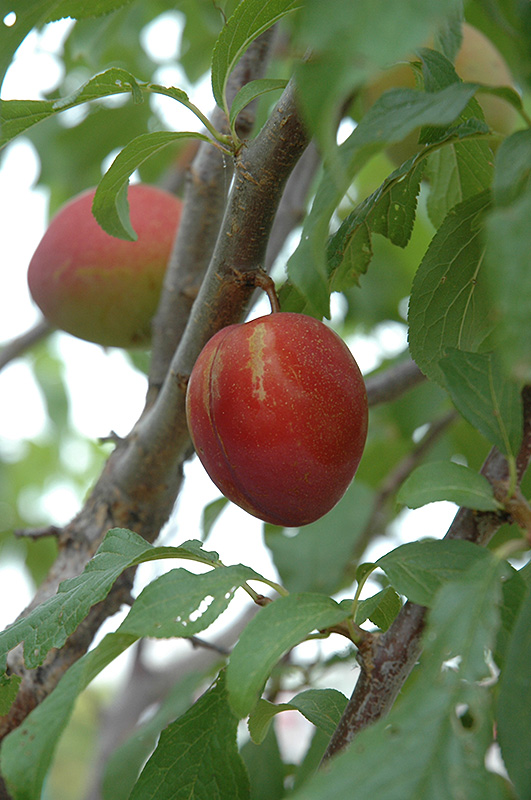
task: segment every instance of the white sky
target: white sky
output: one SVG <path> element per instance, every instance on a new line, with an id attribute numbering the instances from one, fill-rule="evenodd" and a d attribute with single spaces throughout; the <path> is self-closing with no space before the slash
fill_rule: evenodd
<path id="1" fill-rule="evenodd" d="M 27 265 L 46 227 L 47 199 L 45 191 L 34 187 L 39 167 L 38 157 L 29 141 L 21 138 L 8 147 L 0 166 L 0 239 L 1 243 L 0 344 L 24 332 L 38 320 L 39 316 L 28 292 L 26 281 Z M 85 437 L 96 438 L 115 430 L 119 434 L 127 434 L 142 408 L 146 383 L 144 377 L 132 370 L 119 350 L 105 352 L 96 345 L 78 340 L 65 334 L 54 334 L 54 344 L 64 361 L 71 402 L 73 424 Z M 37 439 L 46 433 L 44 406 L 29 367 L 20 359 L 0 372 L 0 456 L 15 452 L 23 439 Z M 70 23 L 64 21 L 48 26 L 42 35 L 30 34 L 20 48 L 4 82 L 2 98 L 37 99 L 56 85 L 61 76 L 60 65 L 53 53 L 59 46 Z M 218 550 L 225 563 L 245 563 L 274 579 L 275 570 L 261 540 L 261 523 L 236 507 L 230 507 L 224 513 L 207 544 L 208 548 Z M 203 504 L 220 496 L 198 461 L 186 465 L 187 483 L 179 500 L 177 515 L 164 537 L 173 543 L 200 536 L 200 516 Z M 189 92 L 200 107 L 208 112 L 212 105 L 209 83 L 205 81 L 194 94 L 177 68 L 165 63 L 174 53 L 179 29 L 178 14 L 169 14 L 149 28 L 142 38 L 142 43 L 162 65 L 157 79 L 162 83 L 177 85 Z M 22 578 L 22 564 L 14 562 L 5 547 L 0 566 L 0 628 L 11 621 L 30 598 L 31 588 Z M 407 515 L 407 538 L 443 534 L 456 509 L 450 504 L 437 504 L 436 515 L 429 506 Z M 384 328 L 378 341 L 361 340 L 355 354 L 363 371 L 371 370 L 383 352 L 390 353 L 404 346 L 404 329 Z M 68 486 L 53 487 L 43 501 L 43 507 L 57 524 L 67 521 L 77 509 L 80 499 Z M 177 104 L 166 97 L 155 101 L 172 126 L 183 129 L 197 128 L 198 122 Z M 141 580 L 146 581 L 168 567 L 167 562 L 161 565 L 151 564 L 140 568 Z M 387 543 L 376 543 L 372 557 L 376 558 L 390 548 Z"/>

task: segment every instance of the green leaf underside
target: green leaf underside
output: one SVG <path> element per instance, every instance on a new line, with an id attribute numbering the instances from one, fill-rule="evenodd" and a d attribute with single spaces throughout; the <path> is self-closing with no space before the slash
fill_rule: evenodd
<path id="1" fill-rule="evenodd" d="M 266 93 L 278 90 L 284 89 L 287 84 L 287 80 L 275 79 L 257 79 L 245 84 L 237 93 L 232 103 L 230 110 L 229 121 L 232 128 L 239 113 L 254 100 Z"/>
<path id="2" fill-rule="evenodd" d="M 490 203 L 489 192 L 483 192 L 459 204 L 449 213 L 434 237 L 420 265 L 413 282 L 409 307 L 409 342 L 411 355 L 423 372 L 430 378 L 444 386 L 445 380 L 439 363 L 450 347 L 475 352 L 479 349 L 493 328 L 492 309 L 488 299 L 482 269 L 485 250 L 483 235 L 483 220 Z"/>
<path id="3" fill-rule="evenodd" d="M 329 284 L 326 257 L 330 221 L 334 212 L 356 174 L 374 153 L 384 148 L 385 144 L 400 141 L 422 124 L 450 124 L 463 109 L 474 93 L 476 87 L 463 84 L 453 84 L 440 92 L 426 93 L 413 90 L 392 90 L 381 97 L 363 118 L 351 135 L 338 149 L 334 159 L 325 169 L 310 211 L 305 220 L 300 243 L 288 262 L 288 274 L 290 281 L 307 303 L 308 311 L 316 316 L 329 316 Z M 367 239 L 357 247 L 363 254 L 367 247 Z"/>
<path id="4" fill-rule="evenodd" d="M 410 601 L 426 606 L 431 606 L 437 593 L 442 586 L 458 577 L 478 562 L 488 563 L 493 557 L 491 553 L 478 546 L 466 541 L 454 540 L 422 540 L 417 542 L 409 543 L 402 545 L 380 558 L 376 563 L 386 574 L 397 592 L 406 596 Z"/>
<path id="5" fill-rule="evenodd" d="M 111 235 L 128 240 L 136 240 L 137 236 L 131 225 L 127 197 L 127 189 L 130 176 L 142 163 L 165 147 L 183 138 L 193 138 L 208 142 L 212 140 L 204 134 L 193 132 L 180 132 L 161 131 L 142 134 L 131 141 L 121 150 L 99 183 L 94 199 L 92 209 L 94 216 L 102 228 Z"/>
<path id="6" fill-rule="evenodd" d="M 211 688 L 181 717 L 167 727 L 162 733 L 158 746 L 144 768 L 130 796 L 132 800 L 189 800 L 193 798 L 208 800 L 249 800 L 249 779 L 237 747 L 236 737 L 238 720 L 230 708 L 222 674 Z"/>
<path id="7" fill-rule="evenodd" d="M 397 496 L 398 502 L 403 503 L 411 508 L 418 508 L 428 503 L 442 500 L 449 501 L 461 506 L 483 511 L 495 511 L 501 508 L 500 504 L 494 498 L 492 486 L 484 476 L 465 466 L 450 461 L 427 463 L 415 469 L 402 485 Z"/>
<path id="8" fill-rule="evenodd" d="M 485 768 L 485 755 L 492 741 L 491 694 L 476 682 L 490 675 L 485 654 L 493 644 L 499 622 L 499 604 L 505 565 L 493 557 L 486 563 L 476 563 L 441 589 L 429 618 L 422 661 L 423 669 L 417 679 L 415 690 L 406 695 L 385 718 L 358 734 L 351 746 L 333 760 L 328 769 L 317 774 L 299 791 L 292 796 L 295 800 L 339 800 L 352 795 L 352 786 L 360 797 L 376 797 L 380 800 L 394 800 L 398 798 L 481 798 L 485 800 L 508 800 L 513 796 L 502 780 Z M 442 666 L 454 655 L 460 656 L 457 666 L 451 668 Z M 464 707 L 472 720 L 471 728 L 460 718 Z"/>
<path id="9" fill-rule="evenodd" d="M 312 593 L 299 593 L 279 598 L 265 607 L 260 612 L 245 628 L 232 652 L 227 669 L 227 686 L 229 693 L 231 706 L 236 714 L 243 719 L 253 708 L 273 667 L 284 653 L 305 639 L 312 631 L 326 628 L 339 623 L 348 617 L 350 609 L 339 605 L 329 597 Z"/>
<path id="10" fill-rule="evenodd" d="M 519 387 L 505 376 L 500 366 L 499 359 L 492 353 L 471 353 L 449 348 L 447 355 L 441 360 L 440 365 L 446 382 L 446 386 L 455 405 L 465 419 L 503 453 L 507 456 L 516 456 L 521 442 L 523 420 L 522 401 Z"/>
<path id="11" fill-rule="evenodd" d="M 178 547 L 155 547 L 146 543 L 140 536 L 124 529 L 113 529 L 108 533 L 97 552 L 80 576 L 65 581 L 59 586 L 58 593 L 9 627 L 0 634 L 0 666 L 5 670 L 7 653 L 20 642 L 24 642 L 24 655 L 27 668 L 34 668 L 40 665 L 52 647 L 61 647 L 69 634 L 73 632 L 92 606 L 105 598 L 117 577 L 126 569 L 146 561 L 164 558 L 189 559 L 212 567 L 219 566 L 218 553 L 203 551 L 201 542 L 195 541 L 186 542 Z M 254 572 L 250 569 L 248 577 Z"/>
<path id="12" fill-rule="evenodd" d="M 259 700 L 249 719 L 248 725 L 252 740 L 257 744 L 261 743 L 266 737 L 271 722 L 275 715 L 283 711 L 297 710 L 313 724 L 330 737 L 338 724 L 347 702 L 347 698 L 340 692 L 334 689 L 310 689 L 296 695 L 288 703 L 275 704 L 263 699 Z"/>
<path id="13" fill-rule="evenodd" d="M 237 7 L 221 31 L 213 51 L 211 70 L 211 77 L 213 94 L 217 104 L 221 109 L 226 107 L 225 89 L 230 74 L 240 57 L 251 42 L 285 16 L 300 6 L 300 0 L 243 0 Z"/>

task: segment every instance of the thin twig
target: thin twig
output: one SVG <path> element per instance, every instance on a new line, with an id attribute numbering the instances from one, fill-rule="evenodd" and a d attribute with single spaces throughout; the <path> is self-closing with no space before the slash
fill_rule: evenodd
<path id="1" fill-rule="evenodd" d="M 15 338 L 4 345 L 0 351 L 0 370 L 2 369 L 12 361 L 21 356 L 29 349 L 37 343 L 48 336 L 54 329 L 43 319 L 25 333 Z"/>

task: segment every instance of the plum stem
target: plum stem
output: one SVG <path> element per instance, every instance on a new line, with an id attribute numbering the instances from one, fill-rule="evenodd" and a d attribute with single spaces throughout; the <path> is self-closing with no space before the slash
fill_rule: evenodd
<path id="1" fill-rule="evenodd" d="M 280 304 L 273 279 L 269 275 L 266 271 L 261 268 L 251 271 L 240 271 L 234 268 L 233 271 L 236 281 L 245 285 L 254 286 L 262 290 L 267 294 L 271 307 L 271 313 L 277 313 L 281 311 Z"/>

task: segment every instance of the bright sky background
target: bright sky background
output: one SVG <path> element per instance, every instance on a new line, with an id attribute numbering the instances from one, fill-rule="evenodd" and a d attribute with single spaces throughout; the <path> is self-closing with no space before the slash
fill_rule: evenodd
<path id="1" fill-rule="evenodd" d="M 2 290 L 0 294 L 0 344 L 24 332 L 40 318 L 28 292 L 25 275 L 28 263 L 46 227 L 47 197 L 44 190 L 35 188 L 39 167 L 38 155 L 28 140 L 21 138 L 7 148 L 0 165 L 0 225 Z M 142 408 L 146 383 L 145 378 L 132 370 L 119 350 L 105 351 L 94 344 L 83 342 L 65 334 L 54 334 L 54 345 L 64 359 L 70 397 L 73 423 L 83 435 L 93 438 L 107 435 L 111 430 L 123 435 L 129 431 Z M 14 457 L 23 439 L 38 439 L 45 431 L 44 404 L 28 367 L 19 359 L 0 372 L 0 457 Z M 20 48 L 2 87 L 2 98 L 37 99 L 56 86 L 61 77 L 60 63 L 54 56 L 70 24 L 64 21 L 47 26 L 42 35 L 30 34 Z M 275 570 L 261 540 L 261 523 L 236 507 L 230 507 L 223 514 L 207 544 L 208 549 L 218 550 L 226 564 L 243 562 L 274 579 Z M 166 15 L 146 30 L 141 43 L 161 65 L 156 81 L 186 89 L 201 109 L 208 110 L 213 104 L 208 81 L 195 88 L 189 86 L 179 69 L 167 63 L 175 53 L 175 43 L 179 37 L 179 15 L 175 13 Z M 178 502 L 177 513 L 162 537 L 165 544 L 200 537 L 200 517 L 203 505 L 220 495 L 200 464 L 195 460 L 186 465 L 187 484 Z M 6 547 L 0 565 L 0 629 L 11 621 L 31 597 L 31 588 L 21 572 L 21 565 L 13 562 Z M 382 330 L 378 341 L 361 340 L 354 343 L 354 351 L 362 371 L 368 371 L 376 365 L 379 358 L 402 349 L 405 344 L 404 328 L 391 327 Z M 437 505 L 436 514 L 431 506 L 406 514 L 408 538 L 443 535 L 456 509 L 447 503 Z M 68 486 L 54 488 L 41 502 L 53 521 L 59 524 L 68 521 L 78 509 L 80 500 Z M 173 101 L 158 96 L 154 100 L 175 129 L 197 127 L 197 120 Z M 162 566 L 152 563 L 141 568 L 141 580 L 146 581 L 169 567 L 166 561 Z M 373 558 L 388 550 L 390 542 L 375 543 Z M 405 529 L 398 524 L 397 536 Z"/>

